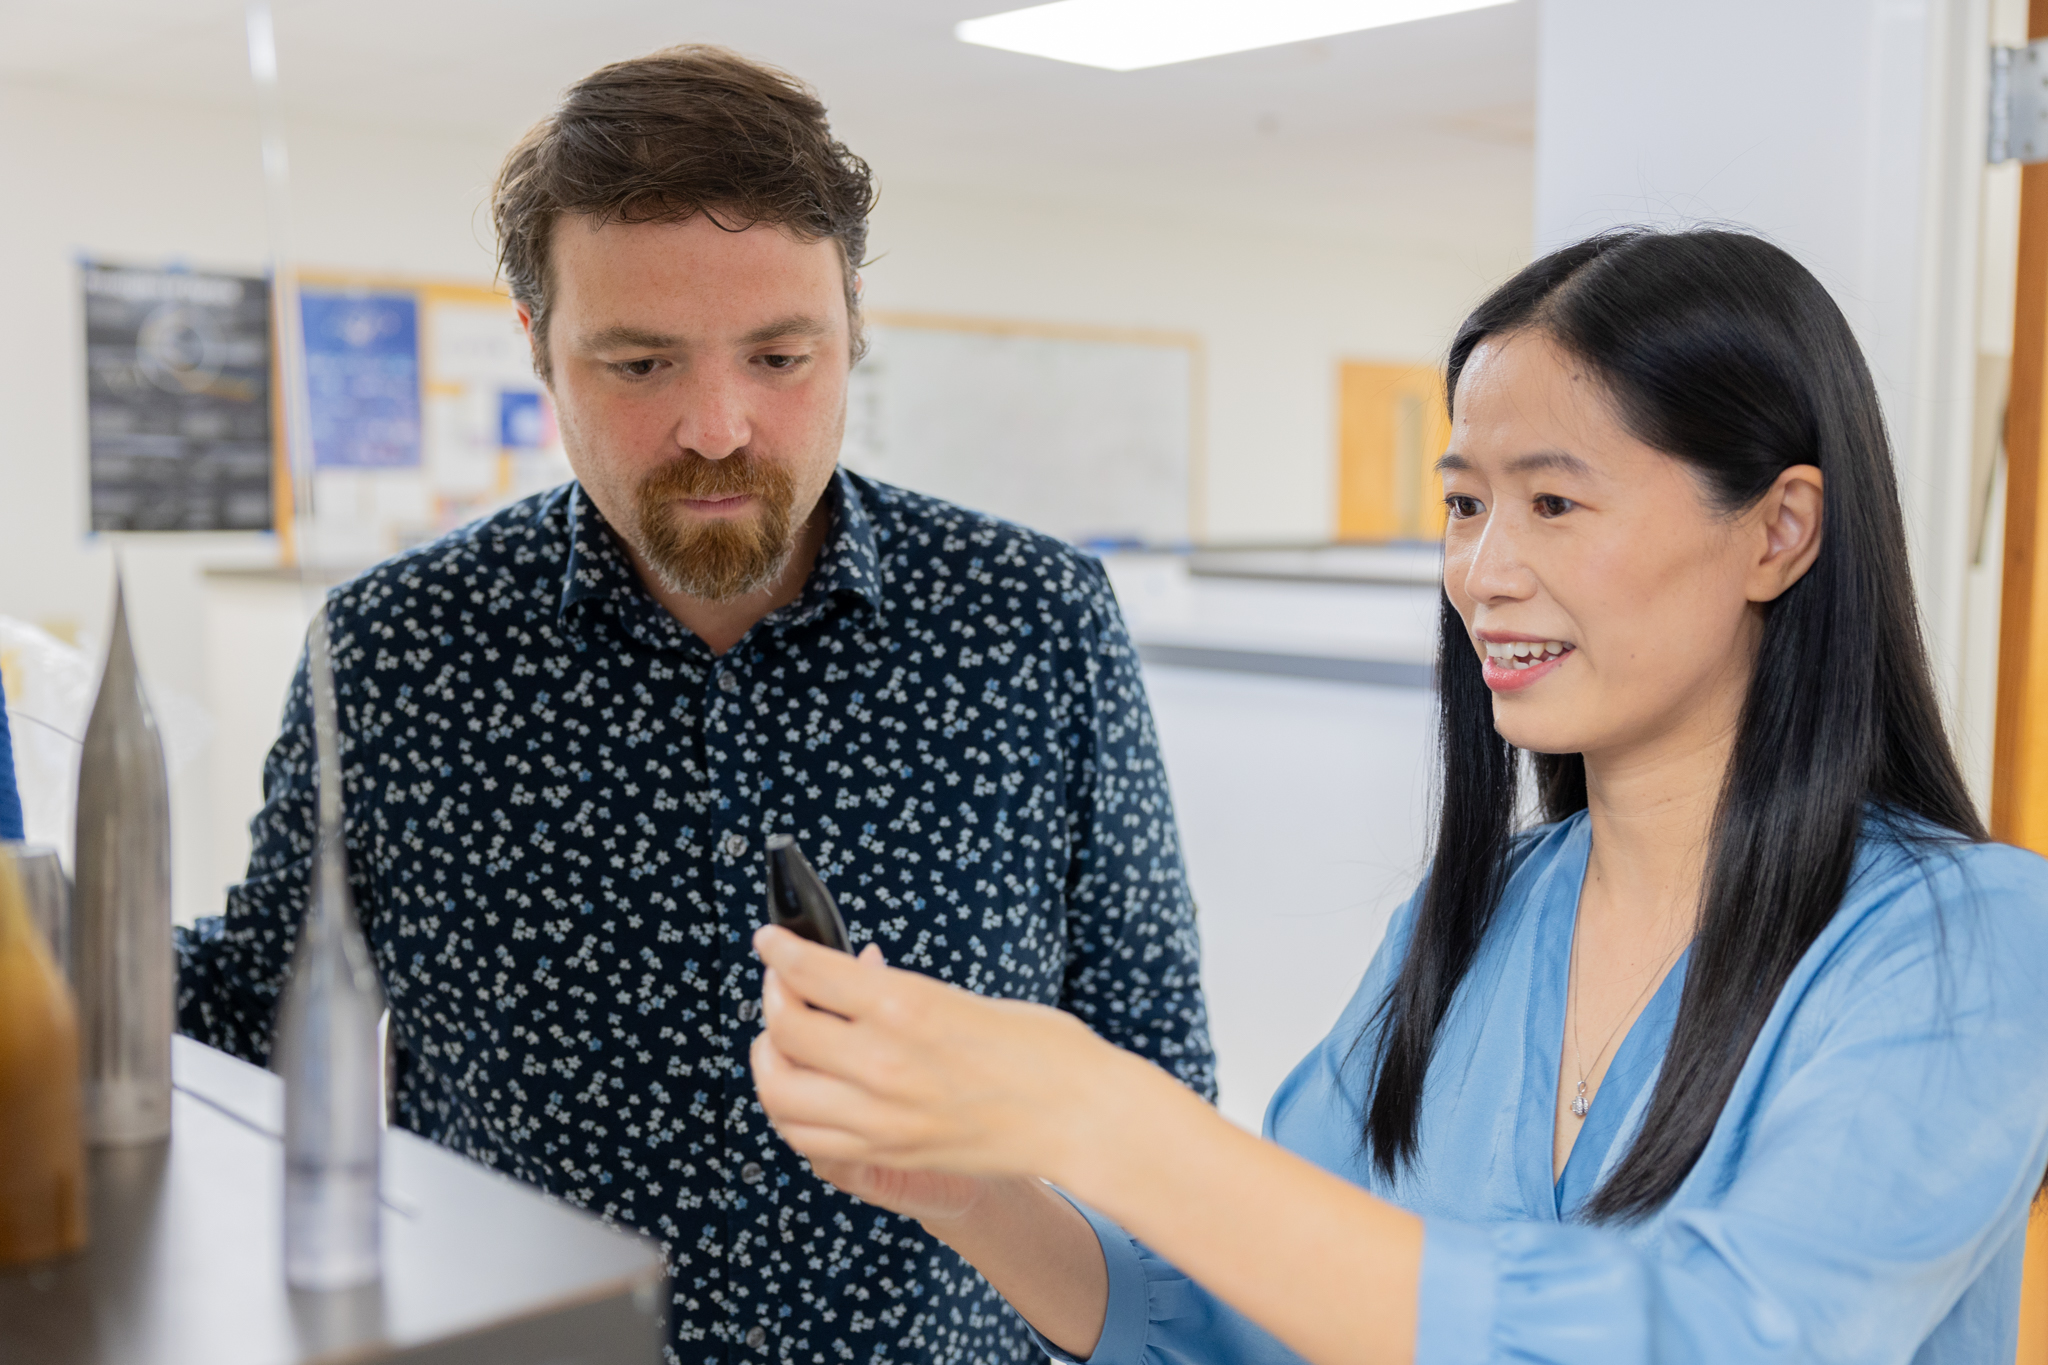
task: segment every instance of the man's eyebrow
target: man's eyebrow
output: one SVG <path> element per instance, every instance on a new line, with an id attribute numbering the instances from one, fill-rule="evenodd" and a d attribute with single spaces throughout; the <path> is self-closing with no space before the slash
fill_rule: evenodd
<path id="1" fill-rule="evenodd" d="M 592 351 L 603 351 L 627 349 L 667 350 L 682 344 L 680 338 L 627 325 L 613 325 L 584 336 L 581 343 L 584 349 Z"/>
<path id="2" fill-rule="evenodd" d="M 1521 474 L 1545 470 L 1590 477 L 1595 472 L 1590 464 L 1581 458 L 1562 451 L 1541 451 L 1514 457 L 1506 462 L 1503 468 L 1506 474 Z M 1471 461 L 1458 454 L 1448 452 L 1435 462 L 1434 469 L 1439 473 L 1454 471 L 1465 472 L 1474 468 Z"/>
<path id="3" fill-rule="evenodd" d="M 778 319 L 750 331 L 739 338 L 742 345 L 757 345 L 772 341 L 822 336 L 831 330 L 823 320 L 807 315 L 795 314 Z"/>

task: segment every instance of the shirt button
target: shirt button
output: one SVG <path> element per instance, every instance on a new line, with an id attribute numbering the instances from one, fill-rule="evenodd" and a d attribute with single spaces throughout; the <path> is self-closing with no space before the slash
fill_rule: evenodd
<path id="1" fill-rule="evenodd" d="M 734 831 L 724 836 L 722 843 L 723 850 L 728 857 L 735 859 L 742 857 L 746 853 L 748 845 L 745 836 Z"/>
<path id="2" fill-rule="evenodd" d="M 745 1183 L 752 1184 L 760 1182 L 764 1174 L 763 1167 L 757 1162 L 746 1162 L 741 1169 L 741 1178 Z"/>
<path id="3" fill-rule="evenodd" d="M 745 1340 L 746 1345 L 757 1350 L 764 1348 L 766 1340 L 766 1330 L 759 1326 L 755 1326 L 746 1333 Z"/>
<path id="4" fill-rule="evenodd" d="M 758 1002 L 751 999 L 741 1001 L 738 1007 L 738 1016 L 744 1022 L 753 1020 L 758 1012 Z"/>
<path id="5" fill-rule="evenodd" d="M 738 679 L 730 672 L 718 674 L 717 685 L 720 690 L 730 694 L 737 691 L 740 685 Z"/>

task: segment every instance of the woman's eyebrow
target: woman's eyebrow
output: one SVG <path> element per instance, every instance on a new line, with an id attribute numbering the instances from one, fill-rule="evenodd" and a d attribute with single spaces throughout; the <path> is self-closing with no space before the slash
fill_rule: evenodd
<path id="1" fill-rule="evenodd" d="M 1581 458 L 1562 451 L 1543 451 L 1518 456 L 1507 461 L 1505 468 L 1507 473 L 1520 474 L 1541 471 L 1548 471 L 1589 476 L 1594 473 L 1593 467 Z"/>
<path id="2" fill-rule="evenodd" d="M 1550 471 L 1587 476 L 1595 474 L 1592 466 L 1582 459 L 1563 451 L 1541 451 L 1514 457 L 1504 463 L 1503 472 L 1510 474 L 1520 474 L 1539 471 Z M 1434 470 L 1439 473 L 1451 471 L 1470 471 L 1475 467 L 1468 458 L 1448 451 L 1434 463 Z"/>

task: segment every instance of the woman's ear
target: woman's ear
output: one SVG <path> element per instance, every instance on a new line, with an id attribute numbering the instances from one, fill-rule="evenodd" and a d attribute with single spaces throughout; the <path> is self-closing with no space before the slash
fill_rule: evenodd
<path id="1" fill-rule="evenodd" d="M 1822 529 L 1823 499 L 1823 473 L 1813 465 L 1796 465 L 1781 472 L 1750 513 L 1750 519 L 1761 539 L 1761 553 L 1750 571 L 1747 597 L 1754 602 L 1773 601 L 1808 571 L 1818 554 Z"/>

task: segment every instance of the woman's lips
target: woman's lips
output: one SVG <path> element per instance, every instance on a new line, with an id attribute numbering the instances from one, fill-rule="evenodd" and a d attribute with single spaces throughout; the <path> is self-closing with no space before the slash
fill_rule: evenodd
<path id="1" fill-rule="evenodd" d="M 1520 670 L 1489 656 L 1482 655 L 1482 670 L 1485 683 L 1492 691 L 1509 692 L 1525 689 L 1553 672 L 1576 653 L 1575 647 L 1549 657 Z"/>

